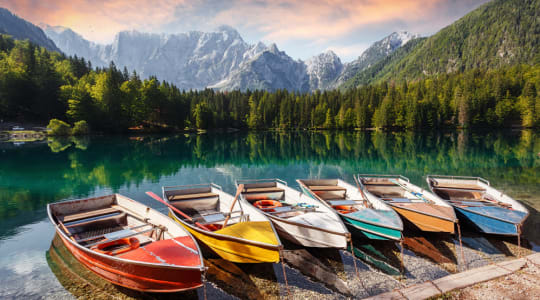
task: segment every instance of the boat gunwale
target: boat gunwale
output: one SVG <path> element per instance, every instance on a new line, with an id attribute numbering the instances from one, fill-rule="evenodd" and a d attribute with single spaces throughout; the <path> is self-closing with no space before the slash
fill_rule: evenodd
<path id="1" fill-rule="evenodd" d="M 362 220 L 356 217 L 347 215 L 346 214 L 342 214 L 338 212 L 328 204 L 325 200 L 321 198 L 316 194 L 306 185 L 302 182 L 301 183 L 301 179 L 297 179 L 297 182 L 303 186 L 308 190 L 311 195 L 315 196 L 318 200 L 328 207 L 332 209 L 340 216 L 344 216 L 351 219 L 361 222 L 367 223 L 373 225 L 396 230 L 401 231 L 403 230 L 403 228 L 395 227 L 388 225 L 384 224 L 376 223 L 372 221 Z M 361 200 L 352 200 L 355 201 L 363 201 Z M 400 221 L 401 221 L 400 217 L 398 216 L 397 216 Z"/>
<path id="2" fill-rule="evenodd" d="M 207 269 L 204 265 L 202 253 L 194 237 L 188 231 L 183 228 L 182 229 L 194 242 L 197 248 L 197 253 L 201 263 L 197 266 L 187 266 L 164 263 L 155 263 L 132 260 L 122 258 L 108 255 L 86 248 L 74 241 L 63 231 L 55 220 L 50 207 L 60 203 L 78 202 L 79 201 L 88 200 L 101 199 L 113 196 L 115 197 L 123 195 L 116 193 L 114 194 L 97 197 L 76 199 L 51 203 L 47 204 L 47 211 L 49 219 L 55 226 L 56 232 L 60 234 L 67 241 L 81 251 L 94 254 L 100 257 L 124 263 L 149 267 L 156 267 L 170 269 L 177 269 L 200 270 L 203 274 Z M 147 206 L 146 207 L 156 212 L 166 218 L 168 217 L 156 210 Z M 136 203 L 142 204 L 124 196 L 123 197 Z"/>

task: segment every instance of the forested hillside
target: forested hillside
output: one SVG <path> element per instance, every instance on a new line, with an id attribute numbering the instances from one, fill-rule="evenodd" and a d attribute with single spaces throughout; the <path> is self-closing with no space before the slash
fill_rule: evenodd
<path id="1" fill-rule="evenodd" d="M 69 58 L 33 45 L 26 41 L 13 41 L 10 37 L 0 36 L 0 119 L 48 123 L 48 119 L 57 118 L 73 123 L 82 120 L 86 120 L 94 131 L 111 132 L 122 132 L 131 127 L 152 124 L 174 129 L 193 128 L 224 128 L 228 127 L 257 129 L 278 128 L 286 129 L 303 128 L 339 128 L 343 129 L 375 127 L 401 129 L 482 126 L 508 127 L 518 125 L 529 127 L 540 125 L 540 66 L 520 65 L 491 70 L 481 69 L 440 75 L 414 82 L 395 85 L 384 82 L 355 89 L 301 94 L 282 90 L 275 91 L 217 92 L 212 90 L 196 91 L 182 91 L 167 82 L 161 82 L 154 78 L 141 80 L 137 74 L 119 70 L 112 64 L 106 69 L 93 69 L 83 59 Z"/>
<path id="2" fill-rule="evenodd" d="M 394 55 L 392 59 L 388 58 L 382 61 L 378 65 L 359 73 L 344 85 L 347 87 L 363 85 L 378 81 L 392 81 L 415 80 L 432 76 L 436 74 L 460 72 L 478 68 L 485 69 L 494 69 L 523 63 L 528 64 L 540 64 L 540 50 L 538 46 L 540 41 L 540 25 L 539 18 L 540 0 L 495 0 L 485 4 L 422 42 L 414 45 L 407 45 L 407 53 L 401 52 L 401 56 Z"/>

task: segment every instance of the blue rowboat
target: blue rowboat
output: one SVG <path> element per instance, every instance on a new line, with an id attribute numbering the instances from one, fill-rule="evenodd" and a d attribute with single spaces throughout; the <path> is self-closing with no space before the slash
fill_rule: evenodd
<path id="1" fill-rule="evenodd" d="M 369 197 L 360 193 L 357 188 L 350 184 L 339 179 L 321 179 L 317 180 L 305 179 L 298 179 L 297 181 L 304 193 L 309 196 L 335 211 L 343 220 L 353 235 L 366 237 L 370 239 L 383 240 L 401 240 L 402 236 L 403 226 L 402 222 L 397 213 L 386 204 L 380 200 L 374 197 Z"/>
<path id="2" fill-rule="evenodd" d="M 481 177 L 450 176 L 430 175 L 426 179 L 431 190 L 440 197 L 444 199 L 455 208 L 458 216 L 481 232 L 489 234 L 516 236 L 521 235 L 523 223 L 530 213 L 522 204 L 490 186 L 489 182 Z"/>

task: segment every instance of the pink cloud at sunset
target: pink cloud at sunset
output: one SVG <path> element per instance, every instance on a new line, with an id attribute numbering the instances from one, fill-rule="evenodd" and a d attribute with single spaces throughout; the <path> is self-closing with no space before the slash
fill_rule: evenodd
<path id="1" fill-rule="evenodd" d="M 407 30 L 422 34 L 431 34 L 460 17 L 486 0 L 313 0 L 302 1 L 294 0 L 260 0 L 256 1 L 244 0 L 166 0 L 154 1 L 132 0 L 113 0 L 109 1 L 73 0 L 69 1 L 53 0 L 46 1 L 28 0 L 0 0 L 0 5 L 7 8 L 16 14 L 36 24 L 41 23 L 66 26 L 81 34 L 87 39 L 103 43 L 110 42 L 116 33 L 123 30 L 137 30 L 146 32 L 175 33 L 191 30 L 211 30 L 222 24 L 233 26 L 249 41 L 276 42 L 287 50 L 306 44 L 318 49 L 354 49 L 377 40 L 397 30 Z M 297 56 L 304 56 L 301 51 L 297 51 Z"/>

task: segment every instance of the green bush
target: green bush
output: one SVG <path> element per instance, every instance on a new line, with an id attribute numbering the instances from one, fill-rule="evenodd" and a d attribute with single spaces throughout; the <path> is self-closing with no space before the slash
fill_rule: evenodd
<path id="1" fill-rule="evenodd" d="M 63 121 L 56 119 L 51 119 L 48 125 L 46 127 L 50 129 L 49 134 L 49 135 L 60 136 L 66 136 L 71 135 L 72 132 L 71 127 L 69 124 Z"/>
<path id="2" fill-rule="evenodd" d="M 90 131 L 90 129 L 86 121 L 82 120 L 81 121 L 75 122 L 73 127 L 72 134 L 73 135 L 87 135 Z"/>

